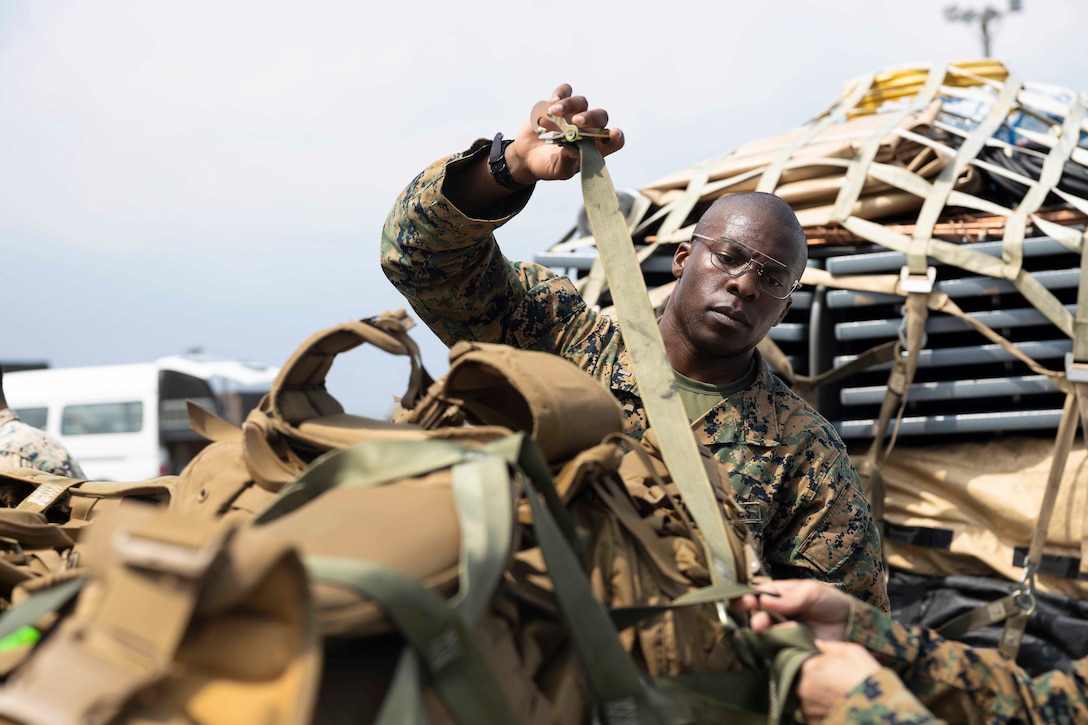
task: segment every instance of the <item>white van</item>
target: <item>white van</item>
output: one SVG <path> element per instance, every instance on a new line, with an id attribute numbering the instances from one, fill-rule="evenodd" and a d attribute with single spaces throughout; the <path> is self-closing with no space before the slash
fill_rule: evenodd
<path id="1" fill-rule="evenodd" d="M 278 368 L 234 361 L 213 361 L 191 356 L 173 356 L 149 363 L 17 371 L 4 374 L 4 392 L 9 405 L 25 423 L 45 430 L 61 441 L 91 479 L 123 482 L 140 481 L 177 472 L 208 443 L 189 428 L 186 400 L 191 400 L 237 424 L 271 386 Z"/>

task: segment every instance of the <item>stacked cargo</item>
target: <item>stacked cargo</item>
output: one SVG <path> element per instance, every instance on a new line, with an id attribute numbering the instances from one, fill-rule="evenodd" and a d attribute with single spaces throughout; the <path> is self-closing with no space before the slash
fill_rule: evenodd
<path id="1" fill-rule="evenodd" d="M 648 283 L 667 284 L 672 244 L 687 239 L 700 212 L 718 196 L 755 189 L 777 193 L 793 205 L 810 239 L 810 270 L 785 322 L 770 333 L 789 363 L 784 375 L 818 376 L 855 359 L 863 350 L 902 338 L 904 289 L 919 281 L 947 295 L 970 317 L 1012 342 L 1024 355 L 1060 374 L 1070 353 L 1080 273 L 1080 248 L 1088 207 L 1088 148 L 1085 142 L 1084 96 L 1064 89 L 1017 81 L 1000 62 L 986 61 L 890 69 L 847 83 L 842 96 L 802 128 L 746 145 L 628 193 L 631 234 L 645 260 Z M 1061 412 L 1061 399 L 1052 377 L 1032 371 L 999 344 L 972 332 L 967 321 L 931 314 L 898 434 L 907 437 L 1055 429 Z M 849 441 L 872 437 L 890 365 L 885 362 L 817 389 L 813 400 Z M 570 271 L 592 296 L 596 257 L 583 238 L 565 241 L 537 257 L 538 262 Z M 852 288 L 856 276 L 884 278 L 888 293 Z M 912 283 L 894 285 L 901 274 L 911 276 Z"/>
<path id="2" fill-rule="evenodd" d="M 761 348 L 771 365 L 834 424 L 851 449 L 884 532 L 894 606 L 905 621 L 937 625 L 987 603 L 985 596 L 941 608 L 935 592 L 956 588 L 947 577 L 980 576 L 990 590 L 1021 596 L 1018 612 L 1035 611 L 1036 595 L 1054 595 L 1048 621 L 1066 627 L 1063 635 L 1038 634 L 1038 614 L 1029 628 L 1044 640 L 1040 669 L 1063 661 L 1052 652 L 1065 646 L 1069 658 L 1088 654 L 1078 599 L 1088 596 L 1088 549 L 1084 510 L 1088 493 L 1083 441 L 1073 442 L 1088 399 L 1088 298 L 1085 223 L 1088 219 L 1088 99 L 1082 92 L 1018 80 L 997 60 L 898 67 L 853 80 L 826 110 L 791 132 L 739 147 L 624 195 L 627 220 L 651 290 L 662 304 L 672 281 L 668 261 L 710 203 L 723 195 L 754 190 L 776 193 L 792 204 L 809 240 L 809 265 L 788 315 Z M 604 305 L 610 302 L 592 243 L 576 229 L 536 261 L 572 274 L 584 295 Z"/>

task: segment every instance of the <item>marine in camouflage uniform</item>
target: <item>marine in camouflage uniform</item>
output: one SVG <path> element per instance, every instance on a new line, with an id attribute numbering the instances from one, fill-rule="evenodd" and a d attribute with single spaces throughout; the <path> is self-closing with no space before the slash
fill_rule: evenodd
<path id="1" fill-rule="evenodd" d="M 947 640 L 925 627 L 906 627 L 882 613 L 855 600 L 852 604 L 844 639 L 863 645 L 878 657 L 885 668 L 856 686 L 829 712 L 825 723 L 1019 722 L 1044 724 L 1088 722 L 1088 659 L 1075 661 L 1069 671 L 1051 671 L 1032 680 L 1022 669 L 993 649 L 974 648 L 959 642 Z"/>
<path id="2" fill-rule="evenodd" d="M 615 320 L 588 307 L 570 281 L 537 264 L 508 261 L 498 248 L 493 232 L 519 212 L 528 201 L 531 191 L 517 193 L 493 208 L 497 218 L 469 218 L 446 196 L 443 187 L 448 175 L 486 158 L 489 143 L 481 141 L 465 152 L 435 162 L 416 177 L 396 201 L 382 233 L 382 262 L 386 275 L 408 300 L 416 313 L 446 345 L 469 339 L 557 353 L 580 366 L 612 391 L 625 412 L 627 432 L 638 438 L 647 429 L 647 417 L 636 386 L 628 350 Z M 826 581 L 882 609 L 889 608 L 879 538 L 857 474 L 838 435 L 828 422 L 770 372 L 756 350 L 753 363 L 737 389 L 694 420 L 695 435 L 724 464 L 738 501 L 749 513 L 749 526 L 773 577 L 809 577 Z"/>
<path id="3" fill-rule="evenodd" d="M 3 408 L 0 412 L 0 470 L 7 470 L 17 468 L 33 468 L 57 475 L 75 478 L 85 478 L 84 472 L 78 463 L 68 452 L 61 443 L 47 433 L 22 422 L 11 409 Z"/>

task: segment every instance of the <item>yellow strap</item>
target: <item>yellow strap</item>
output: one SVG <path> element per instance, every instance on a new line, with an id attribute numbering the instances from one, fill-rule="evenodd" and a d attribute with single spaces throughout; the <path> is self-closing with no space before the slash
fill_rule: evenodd
<path id="1" fill-rule="evenodd" d="M 845 181 L 836 199 L 832 212 L 832 219 L 841 220 L 849 215 L 859 197 L 867 177 L 876 178 L 871 172 L 876 154 L 886 135 L 894 129 L 907 117 L 928 105 L 936 95 L 947 73 L 947 65 L 936 65 L 929 71 L 924 85 L 917 95 L 913 104 L 898 113 L 890 114 L 886 123 L 873 133 L 850 162 L 845 174 Z"/>

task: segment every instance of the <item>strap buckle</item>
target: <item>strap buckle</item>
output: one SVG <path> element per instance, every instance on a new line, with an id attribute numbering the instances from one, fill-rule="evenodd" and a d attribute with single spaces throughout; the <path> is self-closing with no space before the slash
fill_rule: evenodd
<path id="1" fill-rule="evenodd" d="M 903 292 L 912 293 L 920 293 L 927 294 L 932 292 L 934 286 L 936 274 L 936 269 L 932 266 L 928 267 L 925 275 L 917 274 L 912 274 L 908 266 L 902 266 L 900 273 L 899 287 Z"/>
<path id="2" fill-rule="evenodd" d="M 1074 353 L 1070 352 L 1065 354 L 1065 368 L 1067 379 L 1072 382 L 1088 382 L 1088 363 L 1083 362 L 1079 362 L 1074 359 Z"/>
<path id="3" fill-rule="evenodd" d="M 584 129 L 569 123 L 563 117 L 545 112 L 536 116 L 534 120 L 537 124 L 536 132 L 540 138 L 548 143 L 573 143 L 585 138 L 609 138 L 609 132 L 607 128 L 592 131 Z M 550 130 L 540 125 L 541 118 L 545 118 L 556 126 L 558 130 Z"/>
<path id="4" fill-rule="evenodd" d="M 1036 565 L 1029 561 L 1025 565 L 1020 584 L 1021 585 L 1013 595 L 1017 606 L 1022 614 L 1029 616 L 1034 612 L 1036 607 L 1035 584 L 1035 577 Z"/>
<path id="5" fill-rule="evenodd" d="M 127 565 L 138 568 L 172 574 L 185 579 L 196 579 L 205 573 L 221 550 L 221 540 L 217 540 L 193 547 L 170 541 L 151 538 L 131 531 L 119 530 L 113 535 L 113 545 L 120 558 Z"/>

